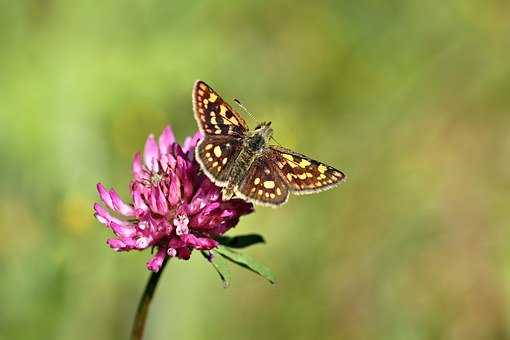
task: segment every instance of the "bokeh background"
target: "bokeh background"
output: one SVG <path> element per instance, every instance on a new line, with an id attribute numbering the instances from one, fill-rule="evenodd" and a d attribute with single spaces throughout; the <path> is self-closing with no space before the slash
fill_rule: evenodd
<path id="1" fill-rule="evenodd" d="M 145 268 L 149 253 L 113 253 L 104 242 L 111 234 L 92 217 L 96 181 L 117 188 L 126 199 L 132 155 L 142 149 L 148 133 L 159 133 L 167 123 L 172 125 L 180 141 L 197 129 L 191 110 L 191 90 L 195 79 L 204 79 L 228 99 L 238 97 L 260 121 L 272 119 L 278 142 L 344 169 L 349 180 L 340 188 L 312 196 L 294 197 L 281 209 L 258 208 L 256 213 L 244 219 L 231 234 L 258 232 L 266 236 L 267 244 L 246 251 L 273 269 L 279 282 L 273 286 L 247 271 L 234 268 L 232 286 L 224 290 L 216 274 L 198 254 L 189 262 L 172 261 L 164 274 L 148 322 L 146 339 L 510 339 L 510 248 L 509 244 L 510 136 L 510 2 L 494 0 L 403 1 L 317 1 L 79 1 L 0 1 L 0 339 L 126 339 L 136 305 L 149 273 Z"/>

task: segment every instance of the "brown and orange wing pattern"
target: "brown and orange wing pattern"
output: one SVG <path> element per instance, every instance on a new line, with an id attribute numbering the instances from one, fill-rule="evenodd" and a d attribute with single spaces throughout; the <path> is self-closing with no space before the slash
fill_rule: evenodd
<path id="1" fill-rule="evenodd" d="M 198 79 L 193 89 L 193 106 L 196 120 L 200 129 L 204 134 L 217 135 L 227 135 L 243 137 L 248 128 L 246 123 L 239 113 L 238 113 L 227 103 L 209 86 L 204 82 Z"/>
<path id="2" fill-rule="evenodd" d="M 236 192 L 237 195 L 243 198 L 258 204 L 273 206 L 277 206 L 283 204 L 287 201 L 289 193 L 288 187 L 281 175 L 279 170 L 275 166 L 274 162 L 271 158 L 272 152 L 269 150 L 254 160 L 247 173 L 244 180 Z"/>
<path id="3" fill-rule="evenodd" d="M 271 157 L 289 189 L 289 191 L 295 194 L 309 194 L 329 189 L 336 186 L 347 177 L 344 173 L 330 166 L 288 149 L 273 145 L 269 146 L 271 152 Z"/>
<path id="4" fill-rule="evenodd" d="M 203 139 L 198 143 L 195 151 L 197 160 L 206 174 L 212 181 L 218 185 L 223 186 L 228 183 L 230 171 L 234 165 L 235 161 L 242 149 L 243 145 L 241 138 L 233 138 L 232 136 L 212 135 L 205 135 Z"/>

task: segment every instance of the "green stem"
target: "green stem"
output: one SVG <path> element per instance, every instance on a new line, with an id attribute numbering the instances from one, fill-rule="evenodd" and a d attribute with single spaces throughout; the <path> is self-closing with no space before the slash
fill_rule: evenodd
<path id="1" fill-rule="evenodd" d="M 131 340 L 142 340 L 147 316 L 149 308 L 151 302 L 160 277 L 166 265 L 168 258 L 167 256 L 164 261 L 159 271 L 157 272 L 152 272 L 139 303 L 133 323 L 131 335 Z"/>

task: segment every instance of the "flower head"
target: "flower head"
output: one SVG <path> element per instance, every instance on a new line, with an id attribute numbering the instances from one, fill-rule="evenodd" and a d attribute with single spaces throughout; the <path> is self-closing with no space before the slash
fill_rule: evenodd
<path id="1" fill-rule="evenodd" d="M 116 251 L 142 250 L 155 247 L 157 251 L 147 264 L 148 269 L 155 272 L 159 270 L 166 256 L 189 260 L 192 249 L 209 250 L 214 248 L 219 244 L 215 239 L 236 225 L 240 216 L 253 212 L 253 205 L 240 199 L 222 200 L 220 188 L 216 186 L 202 173 L 194 157 L 194 148 L 201 137 L 200 133 L 186 139 L 182 147 L 176 143 L 171 129 L 167 125 L 157 142 L 153 135 L 148 136 L 143 154 L 137 153 L 132 163 L 133 179 L 130 184 L 132 204 L 125 203 L 114 189 L 108 190 L 100 183 L 96 186 L 103 204 L 117 214 L 126 218 L 113 217 L 99 202 L 94 205 L 95 217 L 113 231 L 116 237 L 107 241 L 110 247 Z"/>

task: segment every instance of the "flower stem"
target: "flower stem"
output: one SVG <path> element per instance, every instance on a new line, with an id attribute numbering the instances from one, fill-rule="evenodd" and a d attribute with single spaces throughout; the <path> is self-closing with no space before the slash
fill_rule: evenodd
<path id="1" fill-rule="evenodd" d="M 139 302 L 135 317 L 133 323 L 131 335 L 131 340 L 139 340 L 143 339 L 144 330 L 147 316 L 149 308 L 151 302 L 160 277 L 167 263 L 168 257 L 166 257 L 159 271 L 157 272 L 152 272 L 146 286 L 143 294 Z"/>

